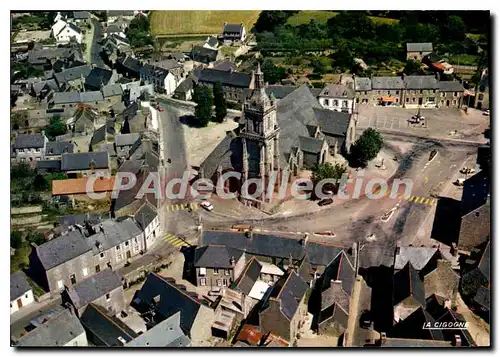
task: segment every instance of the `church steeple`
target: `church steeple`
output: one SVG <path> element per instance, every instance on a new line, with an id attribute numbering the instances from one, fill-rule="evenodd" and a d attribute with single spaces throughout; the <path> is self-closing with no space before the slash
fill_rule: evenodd
<path id="1" fill-rule="evenodd" d="M 264 78 L 263 74 L 261 71 L 260 62 L 258 62 L 257 65 L 257 70 L 255 73 L 255 90 L 264 89 L 265 89 Z"/>

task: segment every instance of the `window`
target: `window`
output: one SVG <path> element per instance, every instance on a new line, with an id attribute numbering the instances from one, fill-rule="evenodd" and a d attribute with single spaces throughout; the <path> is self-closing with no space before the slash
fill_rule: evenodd
<path id="1" fill-rule="evenodd" d="M 116 245 L 116 250 L 119 251 L 121 249 L 119 245 L 117 247 Z"/>
<path id="2" fill-rule="evenodd" d="M 38 148 L 35 149 L 36 152 L 40 152 L 40 149 Z"/>
<path id="3" fill-rule="evenodd" d="M 364 91 L 364 95 L 367 95 L 367 91 Z"/>
<path id="4" fill-rule="evenodd" d="M 206 286 L 206 278 L 200 278 L 200 286 Z"/>
<path id="5" fill-rule="evenodd" d="M 422 94 L 423 92 L 423 90 L 420 90 L 419 93 Z"/>
<path id="6" fill-rule="evenodd" d="M 406 103 L 409 103 L 409 98 L 406 98 Z"/>
<path id="7" fill-rule="evenodd" d="M 456 105 L 457 101 L 455 100 L 453 100 L 453 104 Z"/>
<path id="8" fill-rule="evenodd" d="M 483 85 L 481 85 L 479 89 L 480 92 L 485 92 L 485 86 Z"/>
<path id="9" fill-rule="evenodd" d="M 137 243 L 137 238 L 134 238 L 134 243 Z"/>
<path id="10" fill-rule="evenodd" d="M 436 93 L 436 92 L 435 88 L 432 92 L 432 93 Z"/>
<path id="11" fill-rule="evenodd" d="M 475 212 L 475 216 L 478 217 L 479 217 L 480 213 L 481 212 Z"/>
<path id="12" fill-rule="evenodd" d="M 338 100 L 333 100 L 333 106 L 338 106 Z"/>
<path id="13" fill-rule="evenodd" d="M 110 295 L 108 292 L 106 295 L 106 301 L 109 301 L 110 299 Z"/>
<path id="14" fill-rule="evenodd" d="M 217 279 L 217 285 L 218 287 L 222 287 L 223 286 L 223 282 L 222 279 Z"/>
<path id="15" fill-rule="evenodd" d="M 396 97 L 395 102 L 398 103 L 399 101 L 398 97 L 397 99 Z"/>
<path id="16" fill-rule="evenodd" d="M 83 268 L 82 271 L 82 273 L 84 277 L 88 275 L 88 269 L 87 268 Z"/>
<path id="17" fill-rule="evenodd" d="M 481 92 L 478 96 L 478 100 L 483 100 L 484 96 Z"/>
<path id="18" fill-rule="evenodd" d="M 456 97 L 457 97 L 458 93 L 456 92 L 455 91 L 453 96 Z"/>
<path id="19" fill-rule="evenodd" d="M 75 274 L 72 274 L 70 277 L 71 284 L 74 284 L 72 285 L 76 284 L 76 278 Z"/>
<path id="20" fill-rule="evenodd" d="M 205 276 L 206 274 L 206 268 L 201 267 L 200 269 L 199 267 L 199 276 Z"/>
<path id="21" fill-rule="evenodd" d="M 63 280 L 59 280 L 57 283 L 57 287 L 60 289 L 62 289 L 64 284 Z"/>
<path id="22" fill-rule="evenodd" d="M 396 95 L 399 95 L 399 90 L 397 90 L 396 93 Z"/>
<path id="23" fill-rule="evenodd" d="M 105 255 L 103 254 L 105 253 L 100 253 L 100 258 L 103 259 Z"/>
<path id="24" fill-rule="evenodd" d="M 129 242 L 127 242 L 129 241 L 125 242 L 125 246 L 129 246 Z"/>
<path id="25" fill-rule="evenodd" d="M 213 272 L 214 275 L 218 275 L 219 273 L 219 269 L 214 269 Z"/>
<path id="26" fill-rule="evenodd" d="M 416 100 L 413 96 L 412 101 L 413 102 L 417 101 Z"/>
<path id="27" fill-rule="evenodd" d="M 28 294 L 25 294 L 25 298 L 28 298 Z M 476 213 L 478 213 L 477 211 Z"/>
<path id="28" fill-rule="evenodd" d="M 98 273 L 100 272 L 100 265 L 96 265 L 95 268 L 95 272 Z"/>
<path id="29" fill-rule="evenodd" d="M 230 269 L 226 269 L 228 270 L 225 270 L 225 275 L 230 275 Z"/>
<path id="30" fill-rule="evenodd" d="M 348 105 L 348 101 L 343 101 L 343 107 L 347 107 Z"/>
<path id="31" fill-rule="evenodd" d="M 122 254 L 118 254 L 116 257 L 117 261 L 121 261 L 123 259 L 123 255 Z"/>
<path id="32" fill-rule="evenodd" d="M 441 97 L 444 97 L 445 95 L 445 93 L 443 92 L 441 92 Z"/>

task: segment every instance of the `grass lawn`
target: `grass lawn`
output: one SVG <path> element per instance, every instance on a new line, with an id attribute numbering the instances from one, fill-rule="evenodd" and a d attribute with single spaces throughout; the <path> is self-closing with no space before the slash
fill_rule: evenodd
<path id="1" fill-rule="evenodd" d="M 217 34 L 221 33 L 224 22 L 233 23 L 243 23 L 247 32 L 252 28 L 260 13 L 258 10 L 240 11 L 200 11 L 196 10 L 188 11 L 153 11 L 151 18 L 151 27 L 153 35 L 177 35 L 187 34 Z"/>
<path id="2" fill-rule="evenodd" d="M 318 10 L 305 10 L 298 13 L 292 16 L 288 19 L 287 23 L 291 25 L 296 26 L 309 23 L 313 19 L 321 23 L 325 23 L 331 18 L 337 15 L 339 13 L 334 11 Z M 378 24 L 385 23 L 396 23 L 400 20 L 395 19 L 380 17 L 373 16 L 369 16 L 374 22 Z"/>
<path id="3" fill-rule="evenodd" d="M 474 55 L 464 54 L 460 55 L 451 55 L 447 56 L 449 64 L 462 65 L 471 65 L 469 66 L 477 65 L 478 60 L 478 56 Z"/>

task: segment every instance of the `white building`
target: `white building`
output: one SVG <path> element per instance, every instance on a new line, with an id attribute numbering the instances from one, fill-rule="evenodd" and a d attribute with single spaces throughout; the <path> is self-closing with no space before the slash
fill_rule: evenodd
<path id="1" fill-rule="evenodd" d="M 65 23 L 64 21 L 60 20 L 53 25 L 52 29 L 52 33 L 58 44 L 68 44 L 73 38 L 77 43 L 81 44 L 83 39 L 83 34 L 81 30 L 75 25 L 71 23 Z M 66 24 L 61 29 L 61 23 Z"/>
<path id="2" fill-rule="evenodd" d="M 34 298 L 31 286 L 29 285 L 23 272 L 19 271 L 14 273 L 10 275 L 10 314 L 12 314 L 24 307 L 34 302 Z"/>
<path id="3" fill-rule="evenodd" d="M 333 110 L 341 112 L 345 112 L 351 114 L 355 111 L 355 95 L 353 90 L 348 87 L 343 85 L 333 84 L 327 84 L 323 89 L 318 96 L 318 100 L 322 107 L 326 109 Z"/>
<path id="4" fill-rule="evenodd" d="M 159 219 L 156 210 L 152 205 L 147 202 L 145 202 L 141 207 L 135 214 L 134 217 L 136 221 L 144 232 L 145 244 L 145 249 L 148 250 L 156 241 L 160 234 Z"/>

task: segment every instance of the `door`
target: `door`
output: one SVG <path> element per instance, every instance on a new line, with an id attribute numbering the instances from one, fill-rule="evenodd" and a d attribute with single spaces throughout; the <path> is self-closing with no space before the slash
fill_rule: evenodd
<path id="1" fill-rule="evenodd" d="M 448 99 L 446 102 L 446 106 L 449 107 L 450 103 L 450 102 Z"/>
<path id="2" fill-rule="evenodd" d="M 126 256 L 128 260 L 129 259 L 131 258 L 131 251 L 130 250 L 126 252 Z"/>
<path id="3" fill-rule="evenodd" d="M 22 308 L 23 304 L 22 305 L 22 301 L 23 300 L 19 299 L 18 298 L 17 303 L 18 308 Z"/>
<path id="4" fill-rule="evenodd" d="M 419 98 L 418 103 L 418 105 L 422 105 L 423 103 L 423 98 Z"/>

